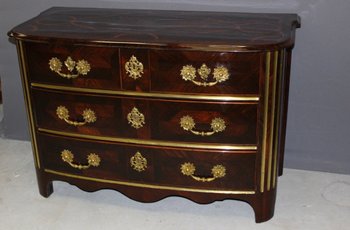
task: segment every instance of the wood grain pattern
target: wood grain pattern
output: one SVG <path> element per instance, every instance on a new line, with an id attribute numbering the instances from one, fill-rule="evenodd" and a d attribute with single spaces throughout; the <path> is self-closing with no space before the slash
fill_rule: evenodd
<path id="1" fill-rule="evenodd" d="M 291 51 L 294 45 L 295 29 L 301 26 L 297 14 L 263 14 L 243 13 L 105 9 L 54 7 L 9 31 L 9 35 L 17 40 L 32 137 L 37 164 L 37 177 L 40 194 L 47 198 L 53 191 L 52 181 L 58 180 L 65 181 L 86 191 L 95 191 L 101 189 L 114 189 L 135 200 L 146 202 L 152 202 L 171 196 L 181 196 L 199 203 L 207 203 L 227 199 L 238 199 L 249 203 L 254 209 L 256 222 L 268 221 L 273 215 L 276 197 L 277 169 L 282 174 L 291 61 Z M 191 65 L 197 69 L 204 63 L 212 70 L 221 65 L 228 69 L 230 78 L 213 86 L 198 86 L 181 78 L 180 73 L 183 66 Z M 53 56 L 64 62 L 68 56 L 75 61 L 83 59 L 90 63 L 91 71 L 86 75 L 71 79 L 65 79 L 49 69 L 49 61 Z M 211 120 L 220 117 L 225 121 L 226 127 L 224 131 L 208 136 L 198 136 L 180 127 L 180 119 L 187 115 L 195 119 L 195 131 L 209 131 Z M 202 178 L 212 177 L 211 167 L 221 164 L 226 168 L 226 175 L 211 182 L 201 182 L 182 174 L 180 168 L 187 161 L 196 166 L 195 176 Z M 87 155 L 93 152 L 101 157 L 100 167 L 91 167 L 85 170 L 79 170 L 62 161 L 60 154 L 65 148 L 74 154 L 74 164 L 87 164 Z M 82 113 L 86 109 L 93 110 L 97 118 L 95 122 L 80 126 L 73 126 L 56 116 L 57 106 L 65 106 L 69 112 L 69 120 L 83 121 Z M 124 66 L 133 54 L 144 66 L 142 77 L 134 80 L 128 76 Z M 136 129 L 129 124 L 127 117 L 134 107 L 146 117 L 142 127 Z M 147 169 L 140 173 L 130 166 L 130 159 L 139 151 L 147 161 Z M 228 151 L 228 145 L 256 146 L 256 150 Z M 253 100 L 228 100 L 218 96 L 234 98 L 258 98 Z M 63 66 L 63 75 L 67 73 L 67 68 Z M 206 96 L 216 96 L 209 100 Z M 122 138 L 131 138 L 129 142 Z"/>
<path id="2" fill-rule="evenodd" d="M 130 138 L 135 138 L 184 142 L 235 144 L 251 144 L 253 145 L 257 143 L 257 126 L 256 122 L 257 118 L 257 105 L 253 103 L 215 103 L 184 101 L 156 100 L 148 100 L 131 98 L 95 96 L 70 93 L 53 92 L 41 90 L 33 90 L 32 94 L 34 99 L 36 120 L 37 127 L 46 129 L 91 135 Z M 211 122 L 214 118 L 222 118 L 226 124 L 226 129 L 222 132 L 205 137 L 192 134 L 192 133 L 181 128 L 180 123 L 181 118 L 187 115 L 192 116 L 196 124 L 196 130 L 208 132 L 212 130 L 210 126 Z M 83 121 L 82 114 L 85 109 L 90 109 L 94 111 L 97 118 L 96 122 L 80 126 L 75 126 L 68 124 L 57 116 L 56 111 L 58 106 L 63 106 L 68 109 L 71 121 Z M 145 124 L 140 128 L 136 129 L 129 124 L 127 116 L 135 106 L 145 117 Z"/>
<path id="3" fill-rule="evenodd" d="M 9 34 L 19 39 L 47 41 L 51 39 L 66 39 L 99 44 L 103 43 L 108 44 L 112 43 L 157 46 L 173 48 L 186 48 L 197 49 L 204 48 L 212 50 L 230 50 L 234 47 L 238 49 L 272 49 L 289 47 L 293 46 L 295 28 L 300 26 L 299 17 L 294 14 L 269 14 L 221 12 L 164 11 L 150 10 L 105 9 L 54 7 L 44 12 L 35 18 L 13 29 Z"/>
<path id="4" fill-rule="evenodd" d="M 95 178 L 111 180 L 117 180 L 133 182 L 138 182 L 142 184 L 149 184 L 204 189 L 229 190 L 254 190 L 254 181 L 255 173 L 254 169 L 255 159 L 255 152 L 247 152 L 245 153 L 224 151 L 219 154 L 213 154 L 212 152 L 200 151 L 193 152 L 189 149 L 172 149 L 152 147 L 127 145 L 118 143 L 98 142 L 38 134 L 38 144 L 40 151 L 45 152 L 42 161 L 43 167 L 52 170 Z M 196 167 L 196 175 L 200 175 L 204 177 L 211 177 L 211 170 L 214 165 L 221 164 L 226 167 L 226 176 L 210 182 L 198 182 L 189 177 L 182 174 L 180 169 L 181 165 L 186 162 L 192 162 Z M 70 150 L 74 155 L 74 162 L 82 165 L 87 164 L 87 154 L 94 153 L 99 155 L 101 159 L 100 165 L 83 170 L 73 168 L 66 163 L 61 158 L 61 151 L 66 149 Z M 130 164 L 130 159 L 136 152 L 140 152 L 147 160 L 147 167 L 145 171 L 139 172 L 133 169 Z"/>
<path id="5" fill-rule="evenodd" d="M 207 95 L 212 94 L 220 95 L 231 94 L 259 94 L 259 84 L 261 61 L 264 57 L 262 53 L 256 52 L 233 53 L 217 52 L 183 51 L 153 50 L 150 52 L 151 82 L 151 91 L 160 92 L 203 94 Z M 225 67 L 228 71 L 230 77 L 226 81 L 220 82 L 213 86 L 196 86 L 193 82 L 184 80 L 180 74 L 182 68 L 187 65 L 191 65 L 198 70 L 203 64 L 205 64 L 211 71 L 207 81 L 201 79 L 198 73 L 197 74 L 196 80 L 200 82 L 214 82 L 213 73 L 215 68 L 221 66 Z"/>
<path id="6" fill-rule="evenodd" d="M 120 89 L 119 62 L 119 50 L 105 47 L 88 47 L 65 42 L 41 43 L 27 42 L 29 43 L 25 43 L 25 51 L 28 62 L 29 80 L 32 82 L 79 87 L 85 88 L 108 89 L 115 90 Z M 76 61 L 84 59 L 91 65 L 91 71 L 86 75 L 82 75 L 72 79 L 63 78 L 56 73 L 50 70 L 49 61 L 52 57 L 57 57 L 63 63 L 62 71 L 64 73 L 69 73 L 63 62 L 69 57 Z"/>

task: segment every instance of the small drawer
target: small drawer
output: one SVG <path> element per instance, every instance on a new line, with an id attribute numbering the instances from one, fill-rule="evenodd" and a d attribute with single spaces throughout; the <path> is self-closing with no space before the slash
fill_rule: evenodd
<path id="1" fill-rule="evenodd" d="M 47 129 L 82 134 L 113 137 L 182 142 L 187 142 L 221 144 L 248 144 L 253 145 L 257 144 L 257 103 L 222 103 L 183 101 L 168 101 L 152 99 L 147 100 L 122 97 L 110 97 L 82 95 L 73 93 L 59 93 L 37 89 L 33 91 L 35 118 L 37 127 Z"/>
<path id="2" fill-rule="evenodd" d="M 132 91 L 149 92 L 150 78 L 149 63 L 148 50 L 144 49 L 132 49 L 120 48 L 120 56 L 122 83 L 122 89 L 125 90 Z"/>
<path id="3" fill-rule="evenodd" d="M 212 94 L 216 95 L 229 94 L 259 94 L 259 78 L 261 66 L 261 53 L 253 52 L 229 53 L 194 51 L 174 51 L 150 50 L 151 86 L 151 91 L 156 92 L 167 92 L 193 94 Z"/>
<path id="4" fill-rule="evenodd" d="M 256 154 L 254 151 L 248 152 L 220 151 L 222 152 L 209 151 L 191 151 L 187 149 L 173 149 L 141 146 L 135 145 L 132 146 L 120 143 L 102 142 L 98 142 L 79 139 L 73 139 L 38 133 L 38 145 L 44 168 L 56 171 L 100 179 L 139 183 L 139 186 L 146 184 L 165 186 L 202 189 L 233 190 L 255 190 L 255 166 Z"/>
<path id="5" fill-rule="evenodd" d="M 79 45 L 65 44 L 59 42 L 47 44 L 45 43 L 29 43 L 25 43 L 25 51 L 27 58 L 27 66 L 29 73 L 29 78 L 30 82 L 86 88 L 97 89 L 120 89 L 119 64 L 119 51 L 117 48 L 105 47 L 87 47 Z"/>

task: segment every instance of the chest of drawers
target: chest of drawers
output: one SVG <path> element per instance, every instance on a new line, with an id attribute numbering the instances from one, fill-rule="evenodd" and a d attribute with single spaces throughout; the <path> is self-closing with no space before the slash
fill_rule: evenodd
<path id="1" fill-rule="evenodd" d="M 294 43 L 295 29 L 300 26 L 298 16 L 293 14 L 264 14 L 131 10 L 75 8 L 55 8 L 50 9 L 11 30 L 8 35 L 16 41 L 32 140 L 39 190 L 45 198 L 53 192 L 52 180 L 66 181 L 84 190 L 114 189 L 133 199 L 144 202 L 156 201 L 169 196 L 182 196 L 199 203 L 206 203 L 226 199 L 236 199 L 248 202 L 254 209 L 257 222 L 266 221 L 273 216 L 278 175 L 282 175 L 291 53 Z"/>

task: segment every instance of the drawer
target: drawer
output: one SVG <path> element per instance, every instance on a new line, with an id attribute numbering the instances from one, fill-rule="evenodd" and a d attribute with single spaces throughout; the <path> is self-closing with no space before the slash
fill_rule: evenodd
<path id="1" fill-rule="evenodd" d="M 145 92 L 149 92 L 150 88 L 150 82 L 149 59 L 149 55 L 148 50 L 144 49 L 120 48 L 120 55 L 122 87 L 123 90 Z"/>
<path id="2" fill-rule="evenodd" d="M 232 144 L 257 144 L 257 104 L 225 103 L 214 103 L 185 101 L 179 102 L 169 101 L 163 102 L 155 101 L 150 103 L 150 108 L 153 112 L 151 115 L 151 128 L 152 138 L 160 140 L 169 140 L 183 142 L 211 143 Z"/>
<path id="3" fill-rule="evenodd" d="M 65 44 L 58 42 L 48 44 L 44 43 L 29 43 L 25 43 L 25 52 L 27 57 L 29 76 L 30 82 L 77 87 L 99 89 L 120 89 L 119 64 L 119 52 L 117 48 L 105 47 L 93 47 L 69 44 Z"/>
<path id="4" fill-rule="evenodd" d="M 79 139 L 71 139 L 52 135 L 38 134 L 38 146 L 42 159 L 44 168 L 56 171 L 89 177 L 107 180 L 114 180 L 164 186 L 195 188 L 204 189 L 209 188 L 214 189 L 253 190 L 255 187 L 255 160 L 256 156 L 255 152 L 238 152 L 226 151 L 220 152 L 192 151 L 185 149 L 174 149 L 150 147 L 134 145 L 134 146 L 108 142 L 95 142 Z"/>
<path id="5" fill-rule="evenodd" d="M 34 90 L 33 95 L 35 106 L 35 115 L 37 126 L 46 129 L 69 132 L 92 135 L 155 140 L 185 142 L 235 144 L 257 144 L 257 104 L 251 103 L 223 103 L 161 100 L 147 100 L 131 98 L 93 96 Z"/>
<path id="6" fill-rule="evenodd" d="M 111 97 L 89 96 L 75 93 L 46 91 L 44 90 L 33 90 L 32 94 L 36 127 L 65 132 L 102 136 L 132 136 L 133 134 L 128 135 L 123 129 L 123 125 L 122 108 L 121 100 Z"/>
<path id="7" fill-rule="evenodd" d="M 192 51 L 151 50 L 150 52 L 151 84 L 151 91 L 156 92 L 199 94 L 212 94 L 216 95 L 229 94 L 259 94 L 259 77 L 261 66 L 262 53 L 253 52 L 231 53 Z"/>

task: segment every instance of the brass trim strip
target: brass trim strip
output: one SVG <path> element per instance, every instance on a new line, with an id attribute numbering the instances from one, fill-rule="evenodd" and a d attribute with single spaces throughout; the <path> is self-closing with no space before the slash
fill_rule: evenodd
<path id="1" fill-rule="evenodd" d="M 262 144 L 261 169 L 260 188 L 260 192 L 264 192 L 265 174 L 265 170 L 266 150 L 267 133 L 268 117 L 268 112 L 269 92 L 269 86 L 270 66 L 271 52 L 267 52 L 266 55 L 265 79 L 264 101 L 264 105 L 263 132 Z"/>
<path id="2" fill-rule="evenodd" d="M 28 81 L 27 71 L 25 61 L 23 43 L 20 39 L 17 42 L 17 51 L 19 54 L 20 72 L 21 70 L 22 85 L 24 93 L 24 97 L 27 111 L 27 117 L 29 125 L 29 129 L 31 138 L 33 155 L 34 155 L 34 161 L 37 168 L 40 169 L 41 165 L 40 166 L 40 161 L 36 139 L 34 121 L 32 108 L 30 95 L 29 90 L 30 92 Z"/>
<path id="3" fill-rule="evenodd" d="M 45 172 L 57 175 L 62 176 L 78 179 L 105 183 L 123 185 L 128 186 L 146 188 L 156 189 L 169 190 L 181 191 L 190 192 L 213 193 L 218 194 L 230 194 L 234 195 L 237 194 L 251 195 L 255 194 L 255 191 L 253 190 L 240 191 L 222 190 L 201 189 L 187 188 L 181 187 L 165 186 L 148 184 L 129 182 L 112 180 L 106 179 L 102 179 L 84 176 L 75 175 L 57 171 L 48 169 L 44 169 Z"/>
<path id="4" fill-rule="evenodd" d="M 280 52 L 276 51 L 274 53 L 274 58 L 273 75 L 273 79 L 271 105 L 271 113 L 270 138 L 269 142 L 270 141 L 268 154 L 269 154 L 268 160 L 268 164 L 267 183 L 267 191 L 270 191 L 271 185 L 272 162 L 273 154 L 274 133 L 275 115 L 276 92 L 277 80 L 278 60 L 279 53 Z"/>
<path id="5" fill-rule="evenodd" d="M 279 78 L 278 93 L 277 112 L 277 119 L 276 123 L 277 125 L 275 134 L 274 157 L 273 175 L 273 179 L 272 186 L 274 189 L 276 187 L 277 175 L 277 167 L 278 155 L 279 137 L 281 117 L 281 113 L 282 85 L 282 81 L 284 73 L 283 74 L 285 62 L 285 50 L 284 48 L 281 52 L 280 58 L 279 69 Z"/>
<path id="6" fill-rule="evenodd" d="M 42 128 L 38 128 L 38 131 L 43 132 L 50 134 L 59 135 L 69 137 L 88 139 L 103 141 L 118 142 L 130 144 L 138 144 L 156 146 L 174 147 L 189 148 L 205 149 L 226 150 L 257 150 L 257 145 L 227 145 L 221 144 L 223 145 L 211 144 L 200 144 L 184 142 L 185 143 L 169 141 L 151 140 L 145 140 L 129 138 L 109 137 L 104 136 L 100 136 L 81 134 L 65 132 L 46 129 Z"/>
<path id="7" fill-rule="evenodd" d="M 128 96 L 144 97 L 153 98 L 177 99 L 201 100 L 218 101 L 233 101 L 242 102 L 240 101 L 249 102 L 258 102 L 260 97 L 256 96 L 220 96 L 198 95 L 175 94 L 163 93 L 151 93 L 143 92 L 129 91 L 125 91 L 105 90 L 101 89 L 81 88 L 68 86 L 54 85 L 45 84 L 39 83 L 31 83 L 31 86 L 46 89 L 61 90 L 84 93 L 92 93 L 109 95 Z"/>

